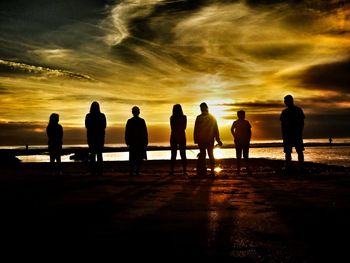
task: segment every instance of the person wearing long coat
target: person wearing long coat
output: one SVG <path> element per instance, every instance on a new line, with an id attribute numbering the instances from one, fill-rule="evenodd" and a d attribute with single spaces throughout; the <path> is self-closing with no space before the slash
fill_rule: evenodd
<path id="1" fill-rule="evenodd" d="M 146 148 L 148 144 L 148 133 L 146 124 L 145 120 L 139 117 L 140 110 L 137 106 L 133 106 L 132 111 L 133 117 L 128 120 L 126 125 L 125 134 L 125 141 L 129 149 L 129 157 L 130 171 L 130 175 L 139 175 L 143 159 L 147 159 L 147 155 Z"/>

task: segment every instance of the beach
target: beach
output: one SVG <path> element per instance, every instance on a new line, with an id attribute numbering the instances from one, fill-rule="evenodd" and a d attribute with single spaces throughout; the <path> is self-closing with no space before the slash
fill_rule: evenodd
<path id="1" fill-rule="evenodd" d="M 222 170 L 213 177 L 197 177 L 195 169 L 195 160 L 190 160 L 188 175 L 183 176 L 178 162 L 175 175 L 169 176 L 169 161 L 145 161 L 141 176 L 129 176 L 127 162 L 105 162 L 103 176 L 90 176 L 87 162 L 63 163 L 61 176 L 51 176 L 48 163 L 1 164 L 0 192 L 2 212 L 0 229 L 7 246 L 19 248 L 40 247 L 40 250 L 31 250 L 34 255 L 43 249 L 64 255 L 72 252 L 86 256 L 97 251 L 107 254 L 114 260 L 123 259 L 161 259 L 166 262 L 175 259 L 216 259 L 220 261 L 242 262 L 337 262 L 349 260 L 347 249 L 347 239 L 350 233 L 350 183 L 349 168 L 306 162 L 306 172 L 301 174 L 297 172 L 285 173 L 282 160 L 259 159 L 251 159 L 253 173 L 249 176 L 244 170 L 238 175 L 234 159 L 217 160 L 217 164 Z"/>

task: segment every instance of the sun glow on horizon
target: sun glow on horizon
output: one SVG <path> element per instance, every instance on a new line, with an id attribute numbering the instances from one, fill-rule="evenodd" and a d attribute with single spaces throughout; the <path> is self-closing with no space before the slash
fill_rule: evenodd
<path id="1" fill-rule="evenodd" d="M 223 151 L 219 148 L 215 147 L 217 148 L 214 148 L 214 155 L 215 159 L 221 159 L 225 157 L 226 156 Z"/>
<path id="2" fill-rule="evenodd" d="M 216 119 L 219 127 L 221 127 L 229 125 L 232 121 L 228 119 L 227 118 L 229 112 L 232 107 L 233 106 L 229 106 L 235 103 L 233 99 L 210 99 L 206 100 L 201 101 L 206 102 L 209 108 L 209 113 L 213 115 Z M 198 101 L 197 105 L 193 106 L 192 109 L 193 112 L 198 112 L 199 106 L 201 102 L 199 102 Z"/>

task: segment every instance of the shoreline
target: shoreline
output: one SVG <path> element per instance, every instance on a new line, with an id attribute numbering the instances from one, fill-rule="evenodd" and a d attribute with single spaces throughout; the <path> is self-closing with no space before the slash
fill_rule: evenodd
<path id="1" fill-rule="evenodd" d="M 16 156 L 21 155 L 33 155 L 48 154 L 48 150 L 47 145 L 34 146 L 39 148 L 34 148 L 25 149 L 25 147 L 18 149 L 0 149 L 0 156 L 6 154 L 10 154 Z M 320 143 L 314 142 L 316 143 L 304 143 L 304 147 L 349 147 L 350 143 Z M 88 151 L 88 145 L 80 147 L 68 146 L 66 149 L 63 145 L 62 155 L 66 155 L 70 154 L 86 152 Z M 254 143 L 250 145 L 250 148 L 283 148 L 283 143 Z M 128 146 L 114 147 L 105 146 L 103 151 L 104 153 L 117 152 L 128 152 Z M 147 151 L 167 151 L 171 149 L 170 146 L 154 146 L 152 145 L 147 147 Z M 219 148 L 226 149 L 234 149 L 236 145 L 232 144 L 226 144 Z M 194 145 L 188 145 L 185 150 L 191 150 L 198 149 L 198 146 Z"/>
<path id="2" fill-rule="evenodd" d="M 272 176 L 277 176 L 289 174 L 292 175 L 298 175 L 298 161 L 292 161 L 292 170 L 288 173 L 284 168 L 285 161 L 281 159 L 259 158 L 250 158 L 250 167 L 253 176 L 267 175 Z M 2 169 L 5 177 L 17 175 L 33 175 L 46 176 L 50 177 L 50 162 L 27 162 L 9 163 L 0 163 Z M 304 163 L 305 171 L 299 175 L 313 176 L 326 175 L 348 175 L 350 171 L 350 167 L 313 162 L 308 161 Z M 246 175 L 245 163 L 242 159 L 242 174 L 237 174 L 236 158 L 215 159 L 215 167 L 220 169 L 216 173 L 216 178 L 227 177 Z M 170 168 L 170 160 L 144 160 L 142 165 L 141 172 L 147 176 L 158 175 L 168 175 Z M 89 175 L 89 170 L 90 166 L 88 161 L 78 161 L 74 162 L 61 162 L 62 175 L 72 177 L 84 175 Z M 104 173 L 103 177 L 117 173 L 128 177 L 129 167 L 129 161 L 103 161 Z M 196 178 L 196 159 L 187 159 L 187 170 L 191 177 Z M 176 160 L 175 172 L 175 176 L 182 176 L 181 160 Z M 207 158 L 207 170 L 209 174 L 209 161 Z"/>

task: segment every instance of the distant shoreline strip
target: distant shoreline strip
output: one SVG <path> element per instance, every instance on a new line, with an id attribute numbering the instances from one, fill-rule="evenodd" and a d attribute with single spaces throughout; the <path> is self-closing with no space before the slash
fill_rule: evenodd
<path id="1" fill-rule="evenodd" d="M 28 150 L 24 148 L 22 149 L 0 149 L 0 154 L 11 154 L 16 156 L 21 155 L 29 155 L 44 154 L 48 152 L 48 149 L 45 147 L 38 149 L 30 149 L 30 146 Z M 305 143 L 304 146 L 307 147 L 340 147 L 342 146 L 349 147 L 350 143 Z M 250 148 L 274 148 L 283 147 L 283 143 L 254 143 L 250 145 Z M 63 148 L 62 155 L 73 154 L 73 153 L 82 152 L 88 151 L 88 146 L 84 147 L 75 147 Z M 106 146 L 103 151 L 104 153 L 113 152 L 127 152 L 129 148 L 125 146 L 123 147 L 110 147 Z M 146 151 L 167 151 L 171 149 L 170 146 L 148 146 Z M 227 144 L 219 148 L 227 149 L 231 149 L 235 148 L 234 144 Z M 185 148 L 188 150 L 195 150 L 199 148 L 195 145 L 190 145 Z"/>

